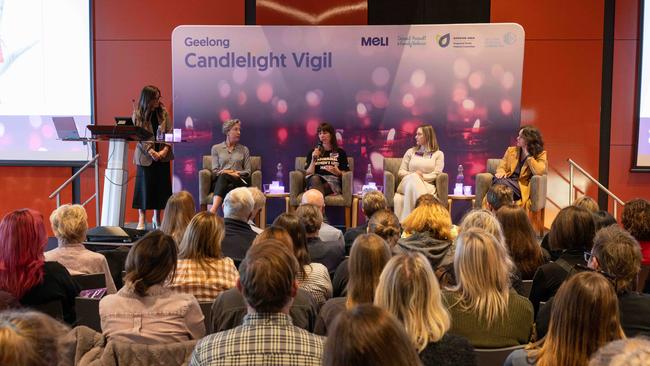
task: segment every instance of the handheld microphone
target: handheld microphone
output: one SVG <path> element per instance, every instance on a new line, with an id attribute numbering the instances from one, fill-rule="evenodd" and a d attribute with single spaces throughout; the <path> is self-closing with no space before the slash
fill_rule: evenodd
<path id="1" fill-rule="evenodd" d="M 323 151 L 324 150 L 322 141 L 319 141 L 316 148 L 322 153 Z"/>

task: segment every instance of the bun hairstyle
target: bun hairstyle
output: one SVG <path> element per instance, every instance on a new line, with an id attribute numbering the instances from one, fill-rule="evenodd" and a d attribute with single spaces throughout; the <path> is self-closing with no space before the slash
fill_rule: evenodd
<path id="1" fill-rule="evenodd" d="M 127 256 L 125 268 L 126 272 L 125 280 L 128 285 L 132 286 L 135 293 L 140 296 L 146 296 L 148 289 L 155 285 L 162 284 L 169 279 L 173 279 L 175 274 L 177 263 L 178 250 L 174 240 L 171 236 L 164 233 L 161 231 L 157 230 L 147 234 L 143 238 L 136 242 Z"/>
<path id="2" fill-rule="evenodd" d="M 391 248 L 395 245 L 401 234 L 401 229 L 399 220 L 392 210 L 383 209 L 374 213 L 370 219 L 368 225 L 368 232 L 376 234 L 385 240 Z"/>

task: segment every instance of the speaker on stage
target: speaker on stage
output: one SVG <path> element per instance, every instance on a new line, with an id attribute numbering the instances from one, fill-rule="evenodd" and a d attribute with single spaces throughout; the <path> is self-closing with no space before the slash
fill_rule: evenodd
<path id="1" fill-rule="evenodd" d="M 115 226 L 98 226 L 87 231 L 87 242 L 108 243 L 132 243 L 138 240 L 146 234 L 147 230 L 139 230 L 130 228 Z"/>

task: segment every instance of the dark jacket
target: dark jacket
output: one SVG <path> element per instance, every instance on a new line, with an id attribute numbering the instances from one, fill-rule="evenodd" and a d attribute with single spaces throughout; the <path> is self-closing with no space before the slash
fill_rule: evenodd
<path id="1" fill-rule="evenodd" d="M 363 224 L 354 228 L 351 228 L 346 231 L 344 235 L 345 247 L 345 254 L 348 255 L 350 254 L 350 251 L 354 241 L 358 236 L 367 233 L 368 222 Z"/>
<path id="2" fill-rule="evenodd" d="M 307 238 L 307 247 L 312 262 L 320 263 L 326 266 L 330 275 L 332 275 L 344 258 L 344 250 L 338 246 L 323 242 L 320 238 Z"/>
<path id="3" fill-rule="evenodd" d="M 70 325 L 74 325 L 76 319 L 75 306 L 75 297 L 79 294 L 80 289 L 65 267 L 57 262 L 44 262 L 44 274 L 43 281 L 30 289 L 20 300 L 21 304 L 28 307 L 32 305 L 40 305 L 55 301 L 60 301 L 62 306 L 64 321 Z"/>
<path id="4" fill-rule="evenodd" d="M 225 236 L 221 244 L 223 256 L 229 257 L 233 259 L 237 265 L 243 260 L 248 250 L 257 236 L 257 235 L 251 228 L 247 222 L 229 218 L 224 218 L 225 230 Z"/>
<path id="5" fill-rule="evenodd" d="M 584 250 L 571 250 L 563 253 L 557 261 L 545 264 L 539 267 L 534 276 L 531 291 L 529 297 L 533 305 L 536 315 L 539 308 L 539 303 L 548 301 L 557 291 L 561 285 L 570 273 L 557 262 L 561 259 L 569 266 L 572 267 L 578 264 L 586 265 L 584 258 Z"/>
<path id="6" fill-rule="evenodd" d="M 425 255 L 430 262 L 433 269 L 435 269 L 442 265 L 453 263 L 454 250 L 452 241 L 448 240 L 441 240 L 431 237 L 429 233 L 422 233 L 416 232 L 405 238 L 400 238 L 393 249 L 393 253 L 396 254 L 413 251 L 419 252 Z"/>

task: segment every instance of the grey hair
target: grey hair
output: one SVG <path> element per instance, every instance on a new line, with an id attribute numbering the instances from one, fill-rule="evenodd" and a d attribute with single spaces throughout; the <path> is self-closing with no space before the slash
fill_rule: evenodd
<path id="1" fill-rule="evenodd" d="M 223 123 L 222 127 L 222 131 L 225 136 L 236 124 L 241 124 L 241 121 L 238 119 L 230 119 Z"/>
<path id="2" fill-rule="evenodd" d="M 240 187 L 234 189 L 227 194 L 223 202 L 224 217 L 227 218 L 237 219 L 243 221 L 247 221 L 254 207 L 254 199 L 247 187 Z"/>
<path id="3" fill-rule="evenodd" d="M 255 187 L 249 187 L 248 189 L 251 193 L 253 197 L 254 201 L 254 210 L 258 210 L 265 206 L 266 201 L 266 197 L 262 191 L 259 188 Z"/>

